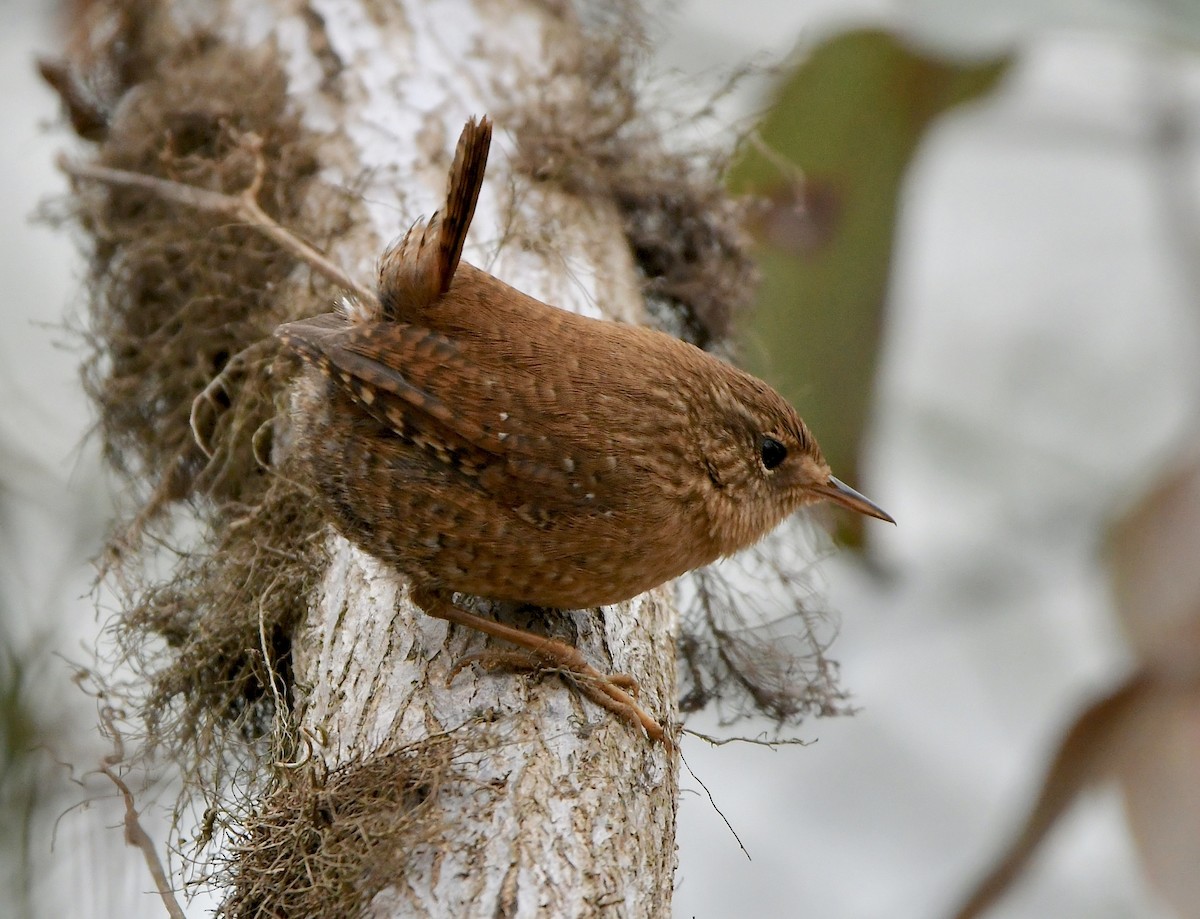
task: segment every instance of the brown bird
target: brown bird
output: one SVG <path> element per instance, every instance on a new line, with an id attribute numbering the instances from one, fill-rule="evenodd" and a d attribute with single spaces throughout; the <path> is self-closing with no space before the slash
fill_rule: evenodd
<path id="1" fill-rule="evenodd" d="M 275 333 L 311 366 L 300 378 L 293 405 L 297 449 L 335 525 L 347 538 L 409 577 L 413 599 L 425 612 L 512 642 L 537 661 L 573 673 L 588 696 L 642 726 L 652 737 L 670 743 L 662 728 L 629 694 L 637 687 L 627 676 L 603 676 L 569 645 L 471 613 L 452 602 L 454 592 L 565 610 L 589 608 L 622 601 L 757 542 L 794 510 L 823 498 L 891 523 L 884 511 L 832 476 L 815 440 L 791 406 L 766 384 L 691 345 L 655 330 L 586 318 L 540 302 L 459 259 L 485 170 L 492 124 L 468 122 L 459 141 L 444 211 L 417 225 L 381 261 L 378 310 L 358 306 L 281 326 Z"/>

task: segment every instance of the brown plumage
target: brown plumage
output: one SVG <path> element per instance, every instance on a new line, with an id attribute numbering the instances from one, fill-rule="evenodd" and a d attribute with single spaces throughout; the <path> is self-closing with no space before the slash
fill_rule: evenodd
<path id="1" fill-rule="evenodd" d="M 453 164 L 446 210 L 425 224 L 417 224 L 381 261 L 380 316 L 329 314 L 280 326 L 276 334 L 313 368 L 300 381 L 294 405 L 299 450 L 334 522 L 346 537 L 410 577 L 417 601 L 428 612 L 521 644 L 536 656 L 579 673 L 592 697 L 642 724 L 654 737 L 665 738 L 661 728 L 624 693 L 628 681 L 604 678 L 567 646 L 466 613 L 449 600 L 454 592 L 558 608 L 585 608 L 621 601 L 758 541 L 796 508 L 825 497 L 889 521 L 883 512 L 832 477 L 816 443 L 794 410 L 766 384 L 682 341 L 649 329 L 585 318 L 541 303 L 458 259 L 484 172 L 491 130 L 487 119 L 466 126 Z"/>

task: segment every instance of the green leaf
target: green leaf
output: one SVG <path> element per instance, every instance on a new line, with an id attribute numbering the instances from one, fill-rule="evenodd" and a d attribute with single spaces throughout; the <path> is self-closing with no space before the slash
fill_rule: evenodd
<path id="1" fill-rule="evenodd" d="M 858 480 L 859 449 L 871 405 L 901 184 L 905 172 L 929 124 L 945 110 L 991 91 L 1010 64 L 1007 57 L 976 63 L 957 63 L 933 58 L 901 45 L 894 36 L 880 30 L 859 30 L 836 36 L 816 48 L 793 72 L 729 177 L 732 190 L 766 197 L 766 203 L 754 222 L 763 277 L 758 304 L 747 331 L 751 343 L 746 356 L 751 369 L 777 386 L 797 407 L 814 432 L 835 474 L 854 485 Z M 858 543 L 861 523 L 854 520 L 845 536 Z"/>

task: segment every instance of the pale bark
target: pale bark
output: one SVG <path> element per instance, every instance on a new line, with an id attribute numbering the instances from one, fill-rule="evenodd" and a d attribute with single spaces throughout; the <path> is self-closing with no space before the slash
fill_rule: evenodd
<path id="1" fill-rule="evenodd" d="M 293 652 L 302 729 L 327 766 L 344 767 L 463 724 L 490 737 L 488 749 L 469 758 L 470 777 L 441 790 L 436 807 L 450 828 L 450 843 L 411 851 L 402 882 L 375 895 L 370 911 L 377 916 L 668 916 L 675 857 L 676 766 L 674 757 L 610 714 L 568 690 L 559 679 L 465 670 L 449 686 L 444 679 L 456 658 L 482 647 L 482 639 L 422 615 L 404 601 L 401 579 L 339 537 L 332 537 L 332 564 Z M 572 17 L 536 3 L 312 0 L 301 14 L 291 0 L 226 0 L 222 28 L 239 43 L 277 40 L 307 124 L 330 135 L 321 152 L 327 180 L 360 189 L 369 223 L 333 248 L 331 256 L 355 276 L 370 278 L 383 247 L 418 217 L 439 207 L 455 139 L 466 117 L 534 104 L 546 93 L 584 96 L 593 87 L 541 80 L 555 55 L 575 55 L 584 39 Z M 578 199 L 509 172 L 510 143 L 501 113 L 485 187 L 463 257 L 517 287 L 562 308 L 636 322 L 642 309 L 634 267 L 614 209 Z M 674 608 L 665 590 L 610 609 L 574 613 L 580 650 L 600 668 L 631 673 L 640 683 L 642 704 L 666 723 L 675 720 Z"/>

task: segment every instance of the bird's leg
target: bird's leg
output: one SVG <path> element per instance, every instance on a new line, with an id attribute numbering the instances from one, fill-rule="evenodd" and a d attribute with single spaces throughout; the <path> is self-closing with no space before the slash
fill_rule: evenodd
<path id="1" fill-rule="evenodd" d="M 510 650 L 489 649 L 465 655 L 457 659 L 447 676 L 447 684 L 451 683 L 458 673 L 472 664 L 476 663 L 488 670 L 511 669 L 537 671 L 546 671 L 550 669 L 545 658 L 527 650 Z M 639 684 L 631 675 L 623 673 L 613 673 L 605 676 L 606 681 L 626 691 L 636 700 L 639 695 Z M 560 667 L 553 667 L 555 672 L 577 677 L 582 675 L 574 671 L 565 671 Z"/>
<path id="2" fill-rule="evenodd" d="M 500 652 L 472 655 L 456 664 L 451 677 L 466 663 L 473 661 L 498 661 L 503 665 L 540 669 L 545 668 L 556 669 L 571 677 L 588 698 L 644 730 L 651 739 L 662 742 L 669 750 L 672 746 L 669 736 L 659 723 L 639 706 L 629 690 L 636 691 L 636 681 L 624 674 L 607 676 L 589 664 L 576 648 L 561 641 L 503 624 L 467 611 L 456 605 L 438 590 L 414 585 L 411 595 L 413 602 L 427 614 L 514 644 L 527 653 Z"/>
<path id="3" fill-rule="evenodd" d="M 489 649 L 464 656 L 455 661 L 446 679 L 448 686 L 460 671 L 476 662 L 488 672 L 501 669 L 532 671 L 542 673 L 554 673 L 570 681 L 571 685 L 593 702 L 638 726 L 645 727 L 652 738 L 656 736 L 643 720 L 648 717 L 635 703 L 630 704 L 613 697 L 605 683 L 597 683 L 595 679 L 576 670 L 567 670 L 558 665 L 551 666 L 544 657 L 527 650 L 511 650 Z M 617 673 L 605 677 L 608 683 L 629 691 L 636 698 L 637 682 L 630 675 Z M 664 738 L 657 738 L 670 748 L 668 741 Z"/>

